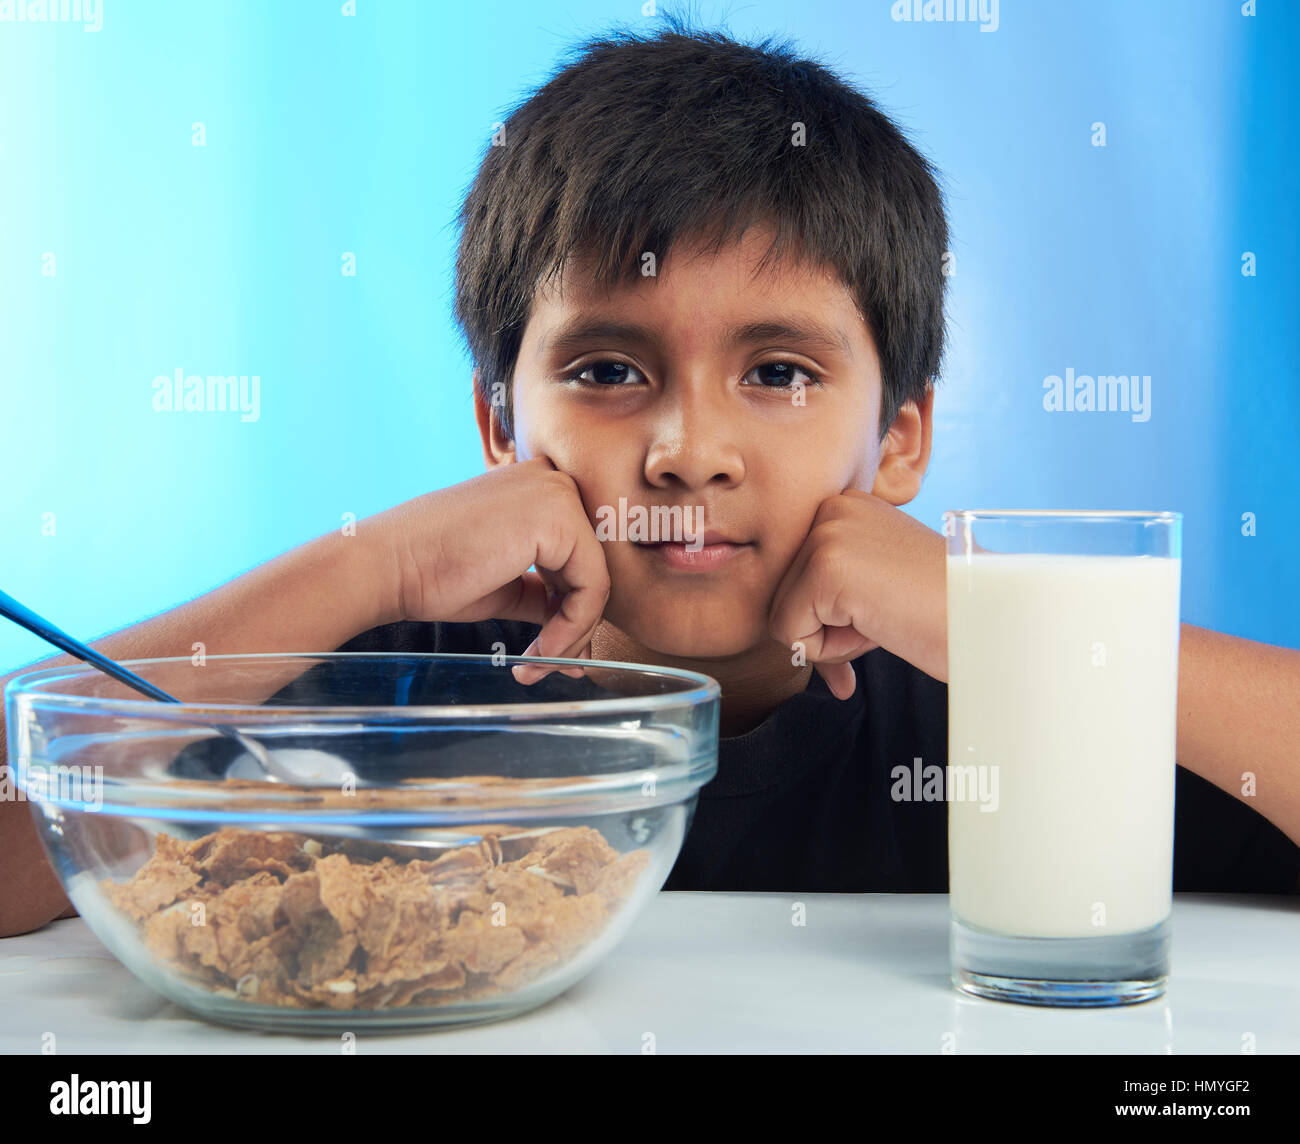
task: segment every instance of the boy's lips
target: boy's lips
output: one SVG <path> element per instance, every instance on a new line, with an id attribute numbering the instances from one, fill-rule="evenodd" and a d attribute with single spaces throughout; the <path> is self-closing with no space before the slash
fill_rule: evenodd
<path id="1" fill-rule="evenodd" d="M 753 543 L 734 540 L 715 530 L 705 531 L 702 546 L 689 545 L 685 542 L 661 542 L 655 543 L 637 542 L 635 546 L 653 554 L 669 567 L 679 571 L 699 572 L 710 571 L 730 561 L 740 554 L 753 547 Z"/>

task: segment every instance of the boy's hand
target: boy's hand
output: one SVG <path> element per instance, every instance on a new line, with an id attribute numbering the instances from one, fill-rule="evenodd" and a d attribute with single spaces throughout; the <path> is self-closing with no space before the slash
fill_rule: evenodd
<path id="1" fill-rule="evenodd" d="M 590 658 L 589 644 L 609 596 L 610 581 L 602 547 L 589 520 L 575 482 L 543 457 L 499 467 L 462 483 L 415 498 L 374 517 L 397 570 L 398 612 L 402 620 L 472 622 L 493 618 L 525 621 L 543 626 L 526 655 Z"/>
<path id="2" fill-rule="evenodd" d="M 849 661 L 880 646 L 938 680 L 947 682 L 946 566 L 947 544 L 943 535 L 920 524 L 911 516 L 871 493 L 850 489 L 821 503 L 805 541 L 776 590 L 769 615 L 770 634 L 789 648 L 802 643 L 805 655 L 839 699 L 849 698 L 855 689 L 855 675 Z"/>

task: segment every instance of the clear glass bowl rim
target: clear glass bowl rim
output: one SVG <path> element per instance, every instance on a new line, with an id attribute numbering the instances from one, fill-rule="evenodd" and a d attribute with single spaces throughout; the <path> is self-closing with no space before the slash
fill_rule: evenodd
<path id="1" fill-rule="evenodd" d="M 224 653 L 205 656 L 205 662 L 323 660 L 407 658 L 443 662 L 474 662 L 501 667 L 515 664 L 608 669 L 626 675 L 663 675 L 694 685 L 675 692 L 593 699 L 479 704 L 405 705 L 276 705 L 199 702 L 170 703 L 145 697 L 120 699 L 62 693 L 41 686 L 66 679 L 105 676 L 99 669 L 83 664 L 35 669 L 12 678 L 5 688 L 5 696 L 16 702 L 38 703 L 44 709 L 90 710 L 108 716 L 136 716 L 167 721 L 190 722 L 192 716 L 205 716 L 199 721 L 208 726 L 224 715 L 243 724 L 294 717 L 323 722 L 369 720 L 392 722 L 437 720 L 448 723 L 506 717 L 517 721 L 545 720 L 553 716 L 642 714 L 668 708 L 703 705 L 720 697 L 720 684 L 710 676 L 682 669 L 626 662 L 530 656 L 495 656 L 487 653 L 391 652 Z M 128 658 L 116 661 L 127 667 L 189 663 L 191 656 Z"/>

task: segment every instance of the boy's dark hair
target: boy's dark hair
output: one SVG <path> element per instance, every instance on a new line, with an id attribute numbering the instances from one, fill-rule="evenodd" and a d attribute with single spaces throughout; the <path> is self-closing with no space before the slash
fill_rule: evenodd
<path id="1" fill-rule="evenodd" d="M 743 45 L 718 32 L 694 31 L 670 14 L 667 29 L 651 38 L 620 31 L 576 46 L 574 58 L 508 116 L 502 145 L 489 147 L 457 217 L 461 232 L 456 267 L 455 311 L 485 399 L 504 396 L 495 406 L 505 433 L 512 435 L 511 380 L 535 290 L 571 256 L 591 257 L 597 282 L 612 286 L 639 278 L 642 252 L 653 251 L 660 262 L 678 239 L 700 240 L 716 253 L 754 224 L 772 224 L 777 235 L 756 270 L 791 253 L 833 269 L 848 288 L 874 337 L 882 372 L 881 440 L 906 401 L 923 400 L 938 371 L 945 341 L 943 257 L 949 243 L 942 196 L 932 168 L 872 101 L 814 61 L 797 58 L 789 45 Z M 794 145 L 796 122 L 804 125 L 806 145 Z"/>

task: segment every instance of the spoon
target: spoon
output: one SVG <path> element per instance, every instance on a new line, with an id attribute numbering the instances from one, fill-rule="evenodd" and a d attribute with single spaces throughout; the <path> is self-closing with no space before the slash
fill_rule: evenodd
<path id="1" fill-rule="evenodd" d="M 181 700 L 149 682 L 103 654 L 77 640 L 26 607 L 4 592 L 0 590 L 0 614 L 74 657 L 87 663 L 119 682 L 151 698 L 165 702 L 180 704 Z M 267 773 L 277 781 L 298 782 L 298 777 L 278 765 L 260 743 L 247 737 L 232 727 L 213 725 L 213 729 L 235 740 L 261 764 Z"/>
<path id="2" fill-rule="evenodd" d="M 183 701 L 154 685 L 103 654 L 77 640 L 0 590 L 0 614 L 70 655 L 96 668 L 117 681 L 151 698 L 164 702 L 179 704 Z M 257 741 L 228 726 L 211 723 L 212 729 L 239 743 L 263 769 L 264 776 L 273 781 L 301 784 L 303 776 L 277 762 L 274 752 L 269 752 Z M 479 835 L 429 835 L 412 838 L 404 844 L 385 843 L 390 850 L 408 853 L 429 849 L 444 849 L 480 842 Z M 382 832 L 362 827 L 345 827 L 343 832 L 352 837 L 383 841 L 385 837 Z M 290 753 L 300 755 L 305 752 L 295 751 Z"/>

